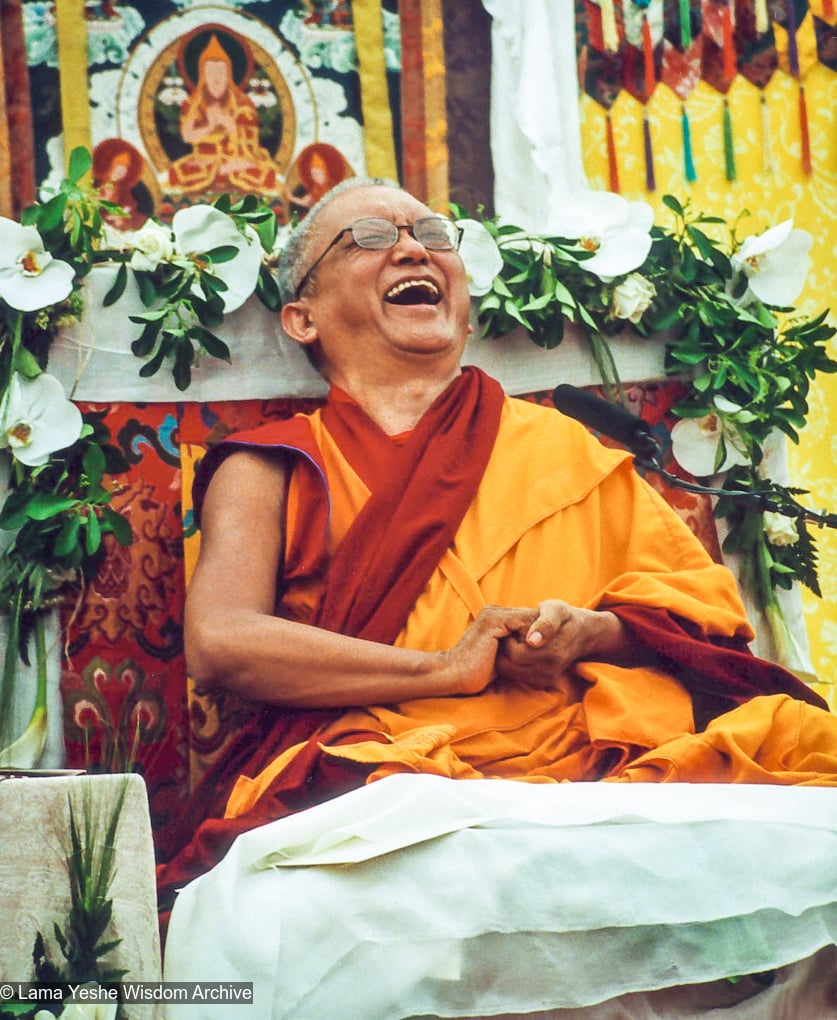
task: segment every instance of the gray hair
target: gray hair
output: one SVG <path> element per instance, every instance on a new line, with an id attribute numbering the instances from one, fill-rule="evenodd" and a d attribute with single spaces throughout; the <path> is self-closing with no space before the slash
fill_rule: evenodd
<path id="1" fill-rule="evenodd" d="M 282 305 L 294 300 L 298 286 L 306 271 L 310 258 L 310 247 L 316 232 L 315 221 L 321 211 L 340 195 L 350 190 L 361 187 L 380 186 L 401 190 L 400 184 L 390 179 L 366 177 L 352 177 L 338 183 L 317 201 L 291 233 L 280 254 L 278 266 L 278 283 Z"/>

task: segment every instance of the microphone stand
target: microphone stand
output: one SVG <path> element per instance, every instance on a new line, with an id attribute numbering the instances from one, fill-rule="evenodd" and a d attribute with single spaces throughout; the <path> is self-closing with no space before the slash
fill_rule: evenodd
<path id="1" fill-rule="evenodd" d="M 786 501 L 767 491 L 755 491 L 709 487 L 682 479 L 662 468 L 660 447 L 650 431 L 638 429 L 627 444 L 634 456 L 634 462 L 639 467 L 659 475 L 671 486 L 688 492 L 736 499 L 745 505 L 759 511 L 772 511 L 788 517 L 795 517 L 814 523 L 819 527 L 837 528 L 837 513 L 811 511 L 788 496 Z"/>

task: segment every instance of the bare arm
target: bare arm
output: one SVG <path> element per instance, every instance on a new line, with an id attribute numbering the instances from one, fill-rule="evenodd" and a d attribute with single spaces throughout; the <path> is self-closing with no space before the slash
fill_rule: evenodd
<path id="1" fill-rule="evenodd" d="M 249 699 L 299 707 L 325 707 L 390 703 L 418 697 L 476 693 L 492 681 L 498 641 L 514 632 L 525 632 L 537 616 L 536 610 L 487 607 L 452 650 L 440 653 L 427 653 L 351 638 L 273 616 L 277 578 L 281 571 L 286 475 L 281 462 L 265 454 L 242 452 L 232 455 L 217 468 L 203 505 L 201 552 L 186 602 L 185 634 L 188 670 L 198 683 L 223 687 Z"/>

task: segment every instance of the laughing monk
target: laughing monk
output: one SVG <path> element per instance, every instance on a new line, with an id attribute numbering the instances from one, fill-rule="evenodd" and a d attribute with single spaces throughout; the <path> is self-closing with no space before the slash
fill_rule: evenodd
<path id="1" fill-rule="evenodd" d="M 173 889 L 217 861 L 237 833 L 395 772 L 425 772 L 456 778 L 498 777 L 532 781 L 721 782 L 837 785 L 837 720 L 814 692 L 790 673 L 748 652 L 751 633 L 731 572 L 713 561 L 685 524 L 635 472 L 630 454 L 605 448 L 582 426 L 551 409 L 507 397 L 494 380 L 459 363 L 469 332 L 470 300 L 457 227 L 394 185 L 353 178 L 330 191 L 304 219 L 282 255 L 283 328 L 306 349 L 331 386 L 322 410 L 241 433 L 212 448 L 201 465 L 194 493 L 203 541 L 185 610 L 189 673 L 202 685 L 224 688 L 264 706 L 228 757 L 205 781 L 199 808 L 206 817 L 183 850 L 159 870 L 162 907 L 170 905 Z"/>

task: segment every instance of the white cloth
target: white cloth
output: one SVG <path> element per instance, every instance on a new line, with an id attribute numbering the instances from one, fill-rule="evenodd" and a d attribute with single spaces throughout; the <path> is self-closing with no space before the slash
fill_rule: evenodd
<path id="1" fill-rule="evenodd" d="M 492 18 L 492 50 L 490 136 L 495 185 L 494 206 L 499 218 L 531 232 L 552 233 L 553 214 L 569 193 L 589 189 L 582 160 L 575 44 L 575 5 L 569 0 L 483 0 L 483 6 Z"/>
<path id="2" fill-rule="evenodd" d="M 143 329 L 128 317 L 144 311 L 131 276 L 125 294 L 112 306 L 104 307 L 103 299 L 114 282 L 116 271 L 113 267 L 96 267 L 85 280 L 85 312 L 81 323 L 63 329 L 51 346 L 49 371 L 63 383 L 67 395 L 82 402 L 194 402 L 324 396 L 328 386 L 308 361 L 301 347 L 284 334 L 278 314 L 270 311 L 253 296 L 239 310 L 227 316 L 215 332 L 231 349 L 231 364 L 204 355 L 192 372 L 192 383 L 186 392 L 176 389 L 168 363 L 147 380 L 138 375 L 143 361 L 132 354 L 131 345 Z M 481 338 L 477 330 L 468 342 L 463 363 L 478 365 L 494 377 L 510 395 L 548 389 L 563 381 L 580 387 L 602 382 L 586 341 L 573 325 L 567 323 L 564 341 L 556 351 L 538 348 L 521 329 L 496 339 Z M 665 377 L 663 342 L 647 341 L 629 330 L 608 340 L 622 381 L 628 383 Z"/>
<path id="3" fill-rule="evenodd" d="M 168 932 L 165 980 L 253 980 L 258 1016 L 278 1020 L 385 1020 L 418 1016 L 459 1017 L 587 1006 L 625 993 L 696 983 L 783 966 L 837 941 L 837 789 L 700 785 L 530 784 L 498 780 L 457 781 L 426 775 L 397 775 L 240 836 L 223 861 L 178 894 Z M 201 1006 L 171 1009 L 171 1019 L 204 1016 Z M 231 1005 L 225 1018 L 239 1016 Z"/>

